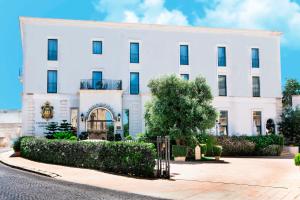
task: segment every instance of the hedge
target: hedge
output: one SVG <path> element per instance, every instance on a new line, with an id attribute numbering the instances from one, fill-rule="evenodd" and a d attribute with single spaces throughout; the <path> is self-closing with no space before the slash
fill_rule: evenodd
<path id="1" fill-rule="evenodd" d="M 284 140 L 283 136 L 279 135 L 264 135 L 260 136 L 230 136 L 232 137 L 225 136 L 217 137 L 217 143 L 223 147 L 223 155 L 226 156 L 277 156 L 281 154 L 282 148 L 284 144 Z"/>
<path id="2" fill-rule="evenodd" d="M 50 140 L 42 138 L 24 138 L 21 142 L 21 156 L 33 160 L 43 162 L 78 167 L 96 169 L 104 171 L 136 176 L 149 177 L 153 177 L 154 173 L 156 151 L 153 144 L 148 143 L 108 142 L 94 142 L 62 140 Z"/>

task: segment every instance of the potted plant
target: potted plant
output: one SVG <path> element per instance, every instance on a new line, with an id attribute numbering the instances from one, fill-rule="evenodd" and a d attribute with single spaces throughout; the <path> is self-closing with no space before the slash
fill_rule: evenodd
<path id="1" fill-rule="evenodd" d="M 219 160 L 222 152 L 222 146 L 218 145 L 214 145 L 213 148 L 213 152 L 216 160 Z"/>
<path id="2" fill-rule="evenodd" d="M 14 156 L 20 156 L 20 149 L 21 141 L 21 137 L 19 137 L 14 141 L 13 146 L 13 147 L 15 154 L 14 152 Z"/>
<path id="3" fill-rule="evenodd" d="M 177 145 L 173 145 L 172 148 L 172 154 L 174 158 L 175 161 L 185 161 L 187 153 L 187 147 L 185 146 Z"/>
<path id="4" fill-rule="evenodd" d="M 207 145 L 205 144 L 201 144 L 199 145 L 201 149 L 201 152 L 202 156 L 200 157 L 204 157 L 207 151 Z"/>
<path id="5" fill-rule="evenodd" d="M 300 167 L 300 153 L 299 153 L 295 155 L 294 159 L 295 165 Z"/>

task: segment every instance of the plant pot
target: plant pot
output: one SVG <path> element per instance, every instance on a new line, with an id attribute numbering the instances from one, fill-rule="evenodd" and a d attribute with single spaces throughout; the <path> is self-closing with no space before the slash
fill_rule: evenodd
<path id="1" fill-rule="evenodd" d="M 186 158 L 187 157 L 174 157 L 174 160 L 177 161 L 184 162 Z"/>
<path id="2" fill-rule="evenodd" d="M 15 157 L 20 157 L 20 151 L 15 151 L 13 155 Z"/>
<path id="3" fill-rule="evenodd" d="M 220 160 L 220 156 L 215 156 L 215 160 Z"/>

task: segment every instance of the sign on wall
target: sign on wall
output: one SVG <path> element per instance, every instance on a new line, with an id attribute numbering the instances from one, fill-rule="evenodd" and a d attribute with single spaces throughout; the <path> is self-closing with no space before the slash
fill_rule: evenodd
<path id="1" fill-rule="evenodd" d="M 41 112 L 42 118 L 48 121 L 48 120 L 53 118 L 53 114 L 54 114 L 53 110 L 54 110 L 53 106 L 50 105 L 50 102 L 47 101 L 41 108 Z"/>

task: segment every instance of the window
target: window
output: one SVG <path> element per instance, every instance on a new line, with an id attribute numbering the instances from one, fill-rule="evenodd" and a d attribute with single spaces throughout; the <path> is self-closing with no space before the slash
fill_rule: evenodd
<path id="1" fill-rule="evenodd" d="M 220 135 L 228 135 L 228 111 L 220 111 L 219 126 L 219 131 Z"/>
<path id="2" fill-rule="evenodd" d="M 124 109 L 123 112 L 123 121 L 122 119 L 123 124 L 124 136 L 125 137 L 129 135 L 130 135 L 129 132 L 129 109 Z"/>
<path id="3" fill-rule="evenodd" d="M 48 70 L 47 75 L 47 93 L 57 93 L 57 70 Z"/>
<path id="4" fill-rule="evenodd" d="M 260 78 L 256 76 L 253 76 L 252 79 L 252 87 L 253 97 L 260 97 Z"/>
<path id="5" fill-rule="evenodd" d="M 227 86 L 226 79 L 226 75 L 219 75 L 218 78 L 219 96 L 227 96 Z"/>
<path id="6" fill-rule="evenodd" d="M 188 45 L 180 45 L 180 65 L 189 65 L 189 61 L 188 50 Z"/>
<path id="7" fill-rule="evenodd" d="M 92 45 L 93 43 L 93 54 L 102 54 L 102 41 L 93 41 Z"/>
<path id="8" fill-rule="evenodd" d="M 261 120 L 261 111 L 254 111 L 253 114 L 253 121 L 255 129 L 254 131 L 257 135 L 261 135 L 262 133 L 262 128 L 261 123 L 262 125 Z"/>
<path id="9" fill-rule="evenodd" d="M 102 87 L 102 72 L 100 71 L 93 71 L 92 74 L 92 85 L 93 89 L 101 89 Z"/>
<path id="10" fill-rule="evenodd" d="M 257 48 L 252 48 L 251 53 L 252 51 L 252 68 L 259 68 L 259 49 Z"/>
<path id="11" fill-rule="evenodd" d="M 130 94 L 139 94 L 139 73 L 137 72 L 131 72 L 130 75 Z"/>
<path id="12" fill-rule="evenodd" d="M 70 117 L 71 126 L 77 131 L 78 125 L 78 115 L 79 109 L 77 108 L 71 108 Z"/>
<path id="13" fill-rule="evenodd" d="M 224 47 L 218 47 L 218 66 L 221 67 L 225 67 L 226 65 L 226 48 Z"/>
<path id="14" fill-rule="evenodd" d="M 58 43 L 57 39 L 48 39 L 48 60 L 55 61 L 57 60 Z"/>
<path id="15" fill-rule="evenodd" d="M 189 74 L 182 74 L 180 75 L 183 80 L 189 80 Z"/>
<path id="16" fill-rule="evenodd" d="M 130 43 L 130 63 L 139 63 L 139 43 Z"/>

